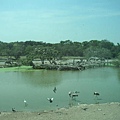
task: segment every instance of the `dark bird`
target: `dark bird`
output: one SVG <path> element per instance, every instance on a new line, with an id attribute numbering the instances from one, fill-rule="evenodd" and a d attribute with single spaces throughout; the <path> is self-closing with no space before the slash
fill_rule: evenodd
<path id="1" fill-rule="evenodd" d="M 96 96 L 97 96 L 101 95 L 97 92 L 94 92 L 95 97 Z"/>
<path id="2" fill-rule="evenodd" d="M 78 91 L 73 92 L 76 93 L 76 94 L 81 92 Z"/>
<path id="3" fill-rule="evenodd" d="M 74 92 L 70 92 L 68 93 L 71 98 L 78 97 L 78 94 Z"/>
<path id="4" fill-rule="evenodd" d="M 56 93 L 57 89 L 58 88 L 54 87 L 53 92 Z"/>
<path id="5" fill-rule="evenodd" d="M 86 111 L 88 108 L 81 108 Z"/>
<path id="6" fill-rule="evenodd" d="M 15 112 L 16 112 L 15 108 L 12 108 L 12 111 Z"/>
<path id="7" fill-rule="evenodd" d="M 54 98 L 47 98 L 47 100 L 51 103 L 52 103 Z"/>

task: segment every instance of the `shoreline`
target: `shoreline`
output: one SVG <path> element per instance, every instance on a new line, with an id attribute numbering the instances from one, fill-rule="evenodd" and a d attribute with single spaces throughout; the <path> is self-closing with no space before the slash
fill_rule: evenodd
<path id="1" fill-rule="evenodd" d="M 0 120 L 32 120 L 52 120 L 63 120 L 61 119 L 67 120 L 65 119 L 74 120 L 72 119 L 77 120 L 79 119 L 84 120 L 119 120 L 120 118 L 120 102 L 113 102 L 109 103 L 95 104 L 79 104 L 78 106 L 74 106 L 67 108 L 62 108 L 55 110 L 46 110 L 39 112 L 24 112 L 20 111 L 16 112 L 1 112 L 0 115 Z"/>

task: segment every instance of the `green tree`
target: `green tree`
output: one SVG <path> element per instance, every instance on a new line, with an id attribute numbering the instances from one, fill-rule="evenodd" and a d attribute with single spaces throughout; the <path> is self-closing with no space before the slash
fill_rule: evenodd
<path id="1" fill-rule="evenodd" d="M 84 52 L 84 56 L 87 58 L 92 57 L 98 57 L 102 59 L 102 58 L 106 58 L 107 59 L 112 57 L 111 54 L 110 50 L 109 50 L 105 48 L 99 48 L 91 46 L 92 47 L 87 48 Z"/>
<path id="2" fill-rule="evenodd" d="M 112 62 L 116 67 L 120 67 L 120 51 L 117 58 L 118 59 Z"/>
<path id="3" fill-rule="evenodd" d="M 55 64 L 55 60 L 59 57 L 59 53 L 55 48 L 49 47 L 37 47 L 39 48 L 35 48 L 35 50 L 33 54 L 35 54 L 35 58 L 41 58 L 39 59 L 43 62 L 41 63 L 44 64 L 44 61 L 47 60 L 52 64 L 53 60 Z"/>

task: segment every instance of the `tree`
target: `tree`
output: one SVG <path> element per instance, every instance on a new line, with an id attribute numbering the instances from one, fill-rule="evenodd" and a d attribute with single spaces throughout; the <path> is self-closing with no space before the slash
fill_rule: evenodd
<path id="1" fill-rule="evenodd" d="M 5 56 L 10 57 L 8 56 L 13 56 L 17 59 L 19 60 L 20 56 L 25 56 L 24 59 L 27 55 L 28 60 L 27 58 L 26 63 L 27 61 L 29 62 L 35 58 L 40 58 L 43 62 L 44 64 L 44 60 L 48 60 L 51 62 L 56 59 L 61 58 L 64 56 L 72 56 L 89 57 L 94 56 L 98 57 L 111 58 L 117 58 L 120 50 L 120 44 L 115 45 L 107 40 L 103 40 L 99 41 L 100 40 L 83 41 L 82 43 L 78 42 L 73 42 L 70 40 L 61 41 L 60 43 L 54 43 L 56 44 L 41 42 L 40 40 L 39 42 L 33 41 L 29 40 L 31 41 L 21 42 L 13 42 L 9 43 L 1 42 L 0 40 L 0 54 L 1 56 Z"/>
<path id="2" fill-rule="evenodd" d="M 90 46 L 92 47 L 87 48 L 84 52 L 84 56 L 87 58 L 92 57 L 98 57 L 102 59 L 103 58 L 107 58 L 105 59 L 111 58 L 111 54 L 110 50 L 109 50 L 105 48 L 101 48 Z"/>
<path id="3" fill-rule="evenodd" d="M 37 49 L 36 47 L 34 53 L 36 58 L 41 58 L 39 59 L 43 62 L 41 63 L 44 64 L 44 61 L 47 60 L 52 64 L 54 60 L 54 64 L 55 62 L 55 60 L 59 57 L 59 53 L 55 48 L 49 47 L 38 47 Z"/>
<path id="4" fill-rule="evenodd" d="M 117 58 L 118 59 L 112 62 L 116 67 L 120 67 L 120 51 Z"/>
<path id="5" fill-rule="evenodd" d="M 20 45 L 17 41 L 16 43 L 14 43 L 12 51 L 11 49 L 12 53 L 13 57 L 14 56 L 16 60 L 18 60 L 22 54 L 23 51 L 22 50 L 23 47 L 21 45 L 21 43 Z"/>

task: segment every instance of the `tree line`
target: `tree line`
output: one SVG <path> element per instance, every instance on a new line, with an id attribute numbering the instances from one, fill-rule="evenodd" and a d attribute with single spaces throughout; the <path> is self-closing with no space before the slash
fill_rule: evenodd
<path id="1" fill-rule="evenodd" d="M 56 59 L 60 59 L 64 56 L 76 56 L 88 58 L 91 57 L 97 57 L 101 58 L 110 59 L 120 58 L 120 45 L 118 42 L 117 45 L 107 40 L 95 40 L 79 42 L 74 42 L 70 40 L 61 41 L 58 43 L 47 43 L 42 41 L 36 42 L 38 41 L 33 41 L 29 40 L 31 41 L 19 42 L 12 42 L 8 43 L 0 41 L 0 56 L 5 56 L 9 57 L 14 56 L 14 57 L 16 60 L 20 60 L 22 55 L 23 56 L 26 58 L 21 60 L 24 64 L 30 64 L 30 62 L 34 59 L 38 58 L 42 61 L 44 62 L 45 59 L 49 60 L 51 62 L 55 60 Z"/>

